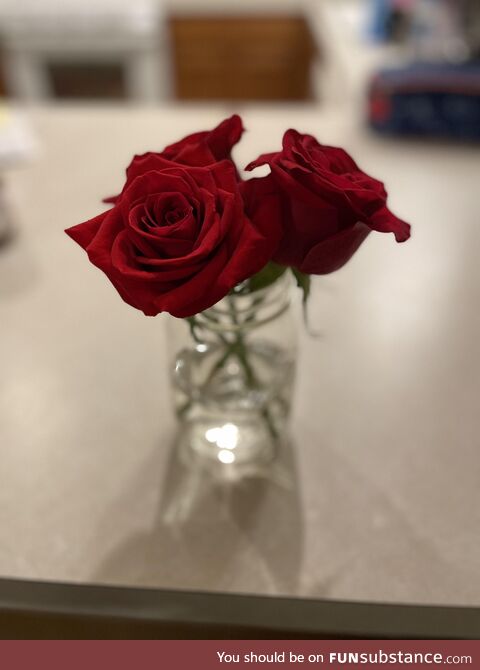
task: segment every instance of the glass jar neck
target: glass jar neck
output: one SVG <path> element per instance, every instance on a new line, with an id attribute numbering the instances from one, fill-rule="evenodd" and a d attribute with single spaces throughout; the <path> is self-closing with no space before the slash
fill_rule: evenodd
<path id="1" fill-rule="evenodd" d="M 267 287 L 250 293 L 242 294 L 231 293 L 212 307 L 199 314 L 195 317 L 200 327 L 216 332 L 235 332 L 252 330 L 273 321 L 282 315 L 290 307 L 292 282 L 291 274 L 287 271 Z"/>

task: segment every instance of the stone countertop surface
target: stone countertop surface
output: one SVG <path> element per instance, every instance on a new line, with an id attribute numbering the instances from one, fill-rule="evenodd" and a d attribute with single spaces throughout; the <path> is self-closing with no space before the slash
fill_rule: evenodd
<path id="1" fill-rule="evenodd" d="M 413 237 L 404 245 L 396 245 L 392 236 L 372 234 L 349 264 L 336 274 L 314 279 L 310 321 L 321 334 L 319 340 L 302 333 L 291 440 L 272 469 L 232 484 L 213 480 L 178 462 L 174 444 L 175 426 L 170 405 L 165 343 L 166 317 L 148 318 L 124 304 L 106 279 L 62 230 L 100 212 L 102 197 L 119 191 L 131 154 L 158 149 L 191 131 L 210 127 L 233 110 L 206 106 L 156 109 L 84 107 L 32 109 L 27 113 L 42 145 L 35 162 L 7 174 L 8 193 L 18 221 L 18 237 L 0 252 L 0 575 L 10 577 L 359 600 L 440 604 L 480 604 L 480 422 L 478 406 L 480 387 L 480 291 L 478 203 L 478 147 L 382 140 L 371 135 L 346 112 L 312 107 L 246 107 L 243 116 L 248 131 L 234 153 L 241 166 L 262 152 L 278 148 L 286 123 L 329 143 L 344 145 L 365 169 L 386 182 L 393 210 L 413 224 Z"/>

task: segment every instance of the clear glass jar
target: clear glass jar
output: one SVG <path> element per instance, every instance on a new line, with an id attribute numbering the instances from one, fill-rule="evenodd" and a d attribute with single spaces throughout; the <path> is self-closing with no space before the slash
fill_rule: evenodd
<path id="1" fill-rule="evenodd" d="M 274 457 L 277 443 L 285 437 L 290 410 L 296 362 L 296 325 L 291 306 L 293 281 L 289 272 L 285 273 L 269 286 L 251 293 L 242 291 L 242 286 L 211 308 L 190 319 L 169 319 L 169 344 L 175 407 L 179 423 L 179 445 L 183 456 L 196 455 L 217 466 L 231 468 L 237 466 L 265 463 Z"/>

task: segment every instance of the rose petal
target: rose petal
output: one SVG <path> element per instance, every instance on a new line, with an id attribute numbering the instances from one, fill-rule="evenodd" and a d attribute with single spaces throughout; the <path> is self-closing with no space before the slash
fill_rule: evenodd
<path id="1" fill-rule="evenodd" d="M 301 271 L 308 274 L 316 274 L 318 275 L 331 273 L 341 268 L 353 255 L 372 230 L 362 223 L 358 222 L 353 226 L 334 235 L 318 243 L 311 248 L 298 268 Z"/>
<path id="2" fill-rule="evenodd" d="M 85 250 L 98 232 L 102 223 L 110 210 L 109 210 L 87 221 L 69 228 L 64 231 Z"/>
<path id="3" fill-rule="evenodd" d="M 278 156 L 279 152 L 273 152 L 267 153 L 261 155 L 256 159 L 247 164 L 244 169 L 247 171 L 251 171 L 256 168 L 266 164 L 271 165 L 274 160 Z"/>

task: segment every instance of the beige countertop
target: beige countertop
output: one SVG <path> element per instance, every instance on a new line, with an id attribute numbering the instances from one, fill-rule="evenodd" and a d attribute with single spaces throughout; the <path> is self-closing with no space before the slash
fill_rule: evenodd
<path id="1" fill-rule="evenodd" d="M 100 199 L 121 187 L 123 171 L 132 154 L 163 146 L 190 131 L 209 127 L 232 111 L 209 107 L 153 109 L 76 107 L 28 112 L 42 147 L 35 162 L 6 176 L 20 231 L 14 243 L 0 251 L 0 575 L 5 576 L 87 582 L 399 602 L 480 604 L 480 420 L 478 410 L 480 383 L 480 298 L 478 180 L 479 150 L 474 148 L 376 139 L 340 111 L 293 107 L 245 109 L 246 137 L 234 153 L 240 164 L 278 146 L 286 123 L 332 144 L 343 144 L 366 170 L 386 181 L 394 210 L 414 224 L 412 240 L 399 247 L 390 236 L 372 235 L 351 262 L 337 274 L 315 279 L 311 311 L 313 326 L 322 331 L 321 340 L 302 335 L 291 443 L 268 478 L 260 475 L 233 485 L 213 482 L 178 464 L 173 445 L 175 426 L 170 409 L 165 354 L 165 317 L 149 319 L 124 304 L 103 276 L 61 231 L 101 211 Z"/>

